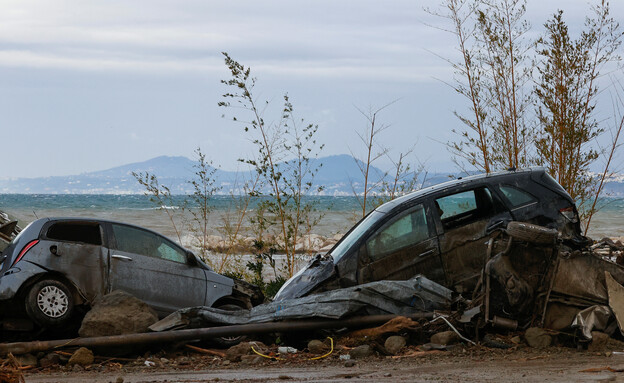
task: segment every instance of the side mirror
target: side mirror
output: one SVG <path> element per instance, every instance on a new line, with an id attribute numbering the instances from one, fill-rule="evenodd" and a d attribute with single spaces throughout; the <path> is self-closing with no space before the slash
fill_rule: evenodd
<path id="1" fill-rule="evenodd" d="M 186 255 L 187 263 L 188 264 L 191 266 L 197 266 L 198 264 L 198 262 L 196 256 L 191 251 L 187 251 Z"/>

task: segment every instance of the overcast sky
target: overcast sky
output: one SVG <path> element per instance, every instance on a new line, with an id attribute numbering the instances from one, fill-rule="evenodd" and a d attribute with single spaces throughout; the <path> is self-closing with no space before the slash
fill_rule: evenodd
<path id="1" fill-rule="evenodd" d="M 441 22 L 425 13 L 422 6 L 437 7 L 438 1 L 321 0 L 313 1 L 254 1 L 68 0 L 1 0 L 0 5 L 0 120 L 4 165 L 0 177 L 29 177 L 78 174 L 145 160 L 161 155 L 181 155 L 193 158 L 193 150 L 199 145 L 211 160 L 225 169 L 235 169 L 237 159 L 253 152 L 241 126 L 221 117 L 225 110 L 216 106 L 225 90 L 219 80 L 229 77 L 220 52 L 226 51 L 238 61 L 251 67 L 258 80 L 258 95 L 279 103 L 284 92 L 288 92 L 297 116 L 319 125 L 318 139 L 326 144 L 322 156 L 362 151 L 355 131 L 365 129 L 366 121 L 357 109 L 375 108 L 398 99 L 379 116 L 389 127 L 379 139 L 396 154 L 417 143 L 415 153 L 433 172 L 454 169 L 443 143 L 453 138 L 451 130 L 460 127 L 452 111 L 464 108 L 466 103 L 438 79 L 451 80 L 451 68 L 435 55 L 454 56 L 453 37 L 427 25 Z M 559 7 L 563 7 L 572 28 L 580 26 L 590 6 L 582 0 L 529 0 L 527 14 L 535 33 L 541 32 L 543 21 Z M 624 16 L 624 1 L 612 1 L 612 15 Z"/>

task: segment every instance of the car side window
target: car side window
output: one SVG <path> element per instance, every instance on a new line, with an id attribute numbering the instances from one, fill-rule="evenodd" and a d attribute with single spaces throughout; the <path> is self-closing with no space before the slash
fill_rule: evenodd
<path id="1" fill-rule="evenodd" d="M 143 230 L 129 226 L 112 224 L 112 227 L 116 242 L 117 249 L 125 252 L 145 255 L 150 257 L 159 258 L 180 263 L 186 263 L 186 256 L 182 250 L 165 238 Z"/>
<path id="2" fill-rule="evenodd" d="M 422 205 L 418 205 L 407 212 L 395 218 L 385 225 L 370 238 L 366 242 L 368 256 L 373 260 L 378 260 L 398 250 L 412 246 L 430 237 L 426 214 Z"/>
<path id="3" fill-rule="evenodd" d="M 46 233 L 46 239 L 83 243 L 95 245 L 102 245 L 102 239 L 100 227 L 99 223 L 85 223 L 63 222 L 53 224 L 49 227 Z"/>
<path id="4" fill-rule="evenodd" d="M 510 202 L 512 207 L 516 207 L 532 203 L 538 201 L 531 194 L 513 186 L 507 185 L 500 185 L 499 189 L 503 194 Z"/>
<path id="5" fill-rule="evenodd" d="M 435 202 L 441 220 L 445 230 L 465 225 L 490 216 L 501 211 L 500 203 L 495 200 L 487 187 L 481 187 L 437 198 Z"/>

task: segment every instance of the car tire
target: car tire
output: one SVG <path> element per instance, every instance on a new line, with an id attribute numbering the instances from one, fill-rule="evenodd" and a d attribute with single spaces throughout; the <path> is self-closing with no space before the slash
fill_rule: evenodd
<path id="1" fill-rule="evenodd" d="M 28 315 L 34 322 L 45 328 L 58 328 L 68 323 L 72 316 L 74 311 L 73 296 L 71 291 L 65 284 L 58 280 L 54 279 L 43 279 L 34 284 L 29 290 L 25 300 L 25 308 Z"/>
<path id="2" fill-rule="evenodd" d="M 214 343 L 224 348 L 228 348 L 236 345 L 242 342 L 247 339 L 247 336 L 241 335 L 237 336 L 219 337 L 213 339 Z M 235 311 L 240 310 L 247 309 L 243 307 L 241 302 L 241 306 L 232 303 L 228 303 L 214 307 L 222 310 L 231 311 Z"/>
<path id="3" fill-rule="evenodd" d="M 524 222 L 513 221 L 508 223 L 506 230 L 507 234 L 515 239 L 532 243 L 541 244 L 553 244 L 557 238 L 558 234 L 558 230 Z"/>

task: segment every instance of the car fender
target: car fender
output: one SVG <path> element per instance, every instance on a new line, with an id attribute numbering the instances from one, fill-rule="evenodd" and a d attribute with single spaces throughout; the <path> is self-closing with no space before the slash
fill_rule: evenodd
<path id="1" fill-rule="evenodd" d="M 15 266 L 7 271 L 0 279 L 0 301 L 13 299 L 23 285 L 30 280 L 36 277 L 47 273 L 47 270 L 33 263 L 29 263 L 28 267 L 22 269 L 22 268 Z"/>
<path id="2" fill-rule="evenodd" d="M 210 307 L 218 300 L 224 297 L 231 296 L 233 292 L 234 282 L 232 279 L 219 274 L 212 271 L 206 270 L 205 272 L 207 285 L 206 286 L 207 292 L 205 300 L 205 306 Z"/>

